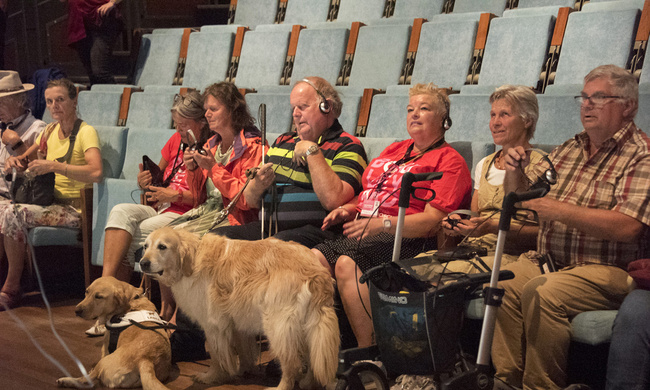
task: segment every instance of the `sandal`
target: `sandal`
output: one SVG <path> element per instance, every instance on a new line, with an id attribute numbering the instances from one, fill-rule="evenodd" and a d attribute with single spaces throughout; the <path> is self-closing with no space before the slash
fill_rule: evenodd
<path id="1" fill-rule="evenodd" d="M 0 312 L 8 309 L 12 309 L 19 306 L 22 299 L 22 293 L 19 291 L 12 292 L 6 291 L 0 291 Z"/>

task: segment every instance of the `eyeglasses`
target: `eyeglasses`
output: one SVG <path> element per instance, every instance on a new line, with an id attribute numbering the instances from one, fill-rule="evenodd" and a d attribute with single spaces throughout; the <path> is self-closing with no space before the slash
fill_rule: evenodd
<path id="1" fill-rule="evenodd" d="M 173 102 L 175 106 L 182 103 L 184 106 L 189 107 L 190 105 L 194 105 L 200 108 L 202 108 L 199 103 L 191 99 L 191 97 L 186 95 L 187 96 L 182 96 L 179 94 L 175 94 Z"/>
<path id="2" fill-rule="evenodd" d="M 577 103 L 582 105 L 588 100 L 591 104 L 598 105 L 602 105 L 607 103 L 609 99 L 618 99 L 623 98 L 620 96 L 606 95 L 602 95 L 598 93 L 588 97 L 585 93 L 579 96 L 575 96 L 574 98 Z"/>

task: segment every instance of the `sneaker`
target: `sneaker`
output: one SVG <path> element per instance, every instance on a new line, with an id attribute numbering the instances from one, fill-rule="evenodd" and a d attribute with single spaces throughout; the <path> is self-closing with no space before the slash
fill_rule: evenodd
<path id="1" fill-rule="evenodd" d="M 106 329 L 105 325 L 97 323 L 95 323 L 95 325 L 85 331 L 85 334 L 90 337 L 97 337 L 105 335 Z"/>

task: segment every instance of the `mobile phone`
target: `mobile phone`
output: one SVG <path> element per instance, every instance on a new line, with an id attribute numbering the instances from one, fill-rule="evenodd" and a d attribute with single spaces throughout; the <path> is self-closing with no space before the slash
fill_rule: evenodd
<path id="1" fill-rule="evenodd" d="M 191 142 L 191 145 L 189 146 L 189 150 L 198 152 L 199 154 L 203 155 L 207 155 L 207 152 L 201 147 L 199 147 L 198 142 L 192 130 L 188 128 L 187 132 Z"/>
<path id="2" fill-rule="evenodd" d="M 152 176 L 152 180 L 151 184 L 154 186 L 163 186 L 163 172 L 156 163 L 151 160 L 147 155 L 143 155 L 142 159 L 143 161 L 143 170 L 148 170 Z"/>

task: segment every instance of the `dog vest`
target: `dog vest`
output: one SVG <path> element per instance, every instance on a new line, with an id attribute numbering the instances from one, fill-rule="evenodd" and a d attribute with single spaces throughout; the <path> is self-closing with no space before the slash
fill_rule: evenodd
<path id="1" fill-rule="evenodd" d="M 160 326 L 151 327 L 152 330 L 161 327 L 165 327 L 169 324 L 160 318 L 160 316 L 154 311 L 141 310 L 137 311 L 129 312 L 121 316 L 114 316 L 106 322 L 105 326 L 109 332 L 109 339 L 108 354 L 114 352 L 117 347 L 119 336 L 125 329 L 136 323 L 147 322 L 153 322 L 159 324 Z"/>

